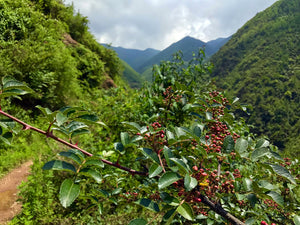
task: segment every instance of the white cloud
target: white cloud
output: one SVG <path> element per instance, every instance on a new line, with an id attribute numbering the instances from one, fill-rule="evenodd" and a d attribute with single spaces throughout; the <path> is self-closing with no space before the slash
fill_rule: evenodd
<path id="1" fill-rule="evenodd" d="M 277 0 L 184 0 L 73 0 L 75 7 L 80 13 L 89 18 L 91 31 L 99 42 L 110 43 L 115 46 L 143 49 L 149 47 L 162 49 L 188 35 L 202 40 L 207 41 L 221 37 L 226 37 L 231 35 L 258 12 L 273 4 Z M 65 3 L 70 4 L 72 0 L 65 0 Z"/>

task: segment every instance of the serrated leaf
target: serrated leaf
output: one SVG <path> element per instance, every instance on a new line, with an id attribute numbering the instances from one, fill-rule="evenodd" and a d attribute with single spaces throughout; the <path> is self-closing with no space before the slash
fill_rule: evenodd
<path id="1" fill-rule="evenodd" d="M 64 161 L 58 160 L 53 160 L 51 161 L 50 161 L 46 163 L 45 164 L 42 169 L 45 170 L 65 170 L 70 171 L 76 173 L 76 168 L 71 164 Z"/>
<path id="2" fill-rule="evenodd" d="M 67 208 L 68 207 L 75 201 L 78 196 L 80 192 L 80 188 L 79 184 L 75 184 L 71 179 L 65 179 L 61 185 L 59 195 L 60 203 L 61 203 L 63 207 Z"/>
<path id="3" fill-rule="evenodd" d="M 184 185 L 187 191 L 190 191 L 196 187 L 198 182 L 195 178 L 191 177 L 189 174 L 186 174 L 184 180 Z"/>
<path id="4" fill-rule="evenodd" d="M 151 159 L 155 162 L 159 164 L 160 164 L 160 163 L 159 159 L 157 155 L 152 149 L 146 148 L 140 148 L 145 156 L 146 156 Z"/>
<path id="5" fill-rule="evenodd" d="M 75 138 L 73 137 L 84 134 L 90 133 L 90 131 L 86 129 L 78 129 L 80 130 L 76 130 L 71 133 L 71 138 Z"/>
<path id="6" fill-rule="evenodd" d="M 70 134 L 77 130 L 86 129 L 89 127 L 85 124 L 77 121 L 73 121 L 66 127 L 68 131 Z"/>
<path id="7" fill-rule="evenodd" d="M 104 167 L 104 163 L 99 159 L 87 158 L 87 159 L 84 165 L 96 166 L 99 167 L 103 168 Z"/>
<path id="8" fill-rule="evenodd" d="M 160 212 L 160 210 L 158 204 L 149 199 L 143 198 L 138 200 L 135 203 L 140 205 L 151 210 L 155 212 Z"/>
<path id="9" fill-rule="evenodd" d="M 256 149 L 259 148 L 268 147 L 270 145 L 269 141 L 264 139 L 260 139 L 260 141 L 259 139 L 255 147 Z"/>
<path id="10" fill-rule="evenodd" d="M 67 121 L 67 118 L 63 113 L 59 112 L 56 114 L 56 122 L 57 126 L 60 126 Z"/>
<path id="11" fill-rule="evenodd" d="M 81 159 L 81 160 L 85 159 L 86 156 L 79 150 L 77 149 L 69 149 L 69 152 L 72 152 L 79 156 Z M 88 158 L 87 160 L 91 159 L 92 158 Z"/>
<path id="12" fill-rule="evenodd" d="M 136 131 L 141 132 L 141 126 L 138 124 L 134 122 L 125 122 L 127 121 L 121 123 L 127 125 L 132 128 Z"/>
<path id="13" fill-rule="evenodd" d="M 181 169 L 185 172 L 189 172 L 189 170 L 187 165 L 184 161 L 183 163 L 183 160 L 176 158 L 170 158 L 169 160 L 173 162 Z"/>
<path id="14" fill-rule="evenodd" d="M 65 152 L 60 152 L 59 155 L 62 156 L 67 157 L 73 160 L 78 164 L 80 165 L 82 162 L 80 157 L 75 153 L 70 151 L 67 152 L 63 151 Z"/>
<path id="15" fill-rule="evenodd" d="M 135 219 L 134 219 L 130 221 L 129 225 L 147 225 L 148 223 L 145 219 L 139 218 Z"/>
<path id="16" fill-rule="evenodd" d="M 282 206 L 283 206 L 284 202 L 284 200 L 282 196 L 276 192 L 272 191 L 270 191 L 265 194 L 269 196 L 275 201 L 275 202 Z"/>
<path id="17" fill-rule="evenodd" d="M 296 182 L 292 175 L 290 173 L 287 169 L 279 165 L 271 164 L 269 164 L 272 168 L 274 172 L 281 176 L 286 178 L 292 182 L 294 184 L 296 184 Z"/>
<path id="18" fill-rule="evenodd" d="M 101 183 L 102 182 L 102 178 L 101 174 L 97 171 L 93 169 L 89 168 L 84 168 L 80 170 L 80 174 L 81 173 L 85 175 L 87 175 L 94 179 L 97 183 Z"/>
<path id="19" fill-rule="evenodd" d="M 250 158 L 251 158 L 252 161 L 256 161 L 260 158 L 264 156 L 269 154 L 269 149 L 265 147 L 260 147 L 262 148 L 258 148 L 253 151 Z"/>
<path id="20" fill-rule="evenodd" d="M 125 146 L 127 145 L 130 144 L 130 138 L 128 133 L 126 132 L 121 132 L 120 137 L 121 137 L 121 141 L 124 147 Z"/>
<path id="21" fill-rule="evenodd" d="M 236 140 L 235 146 L 235 150 L 241 155 L 243 155 L 243 153 L 247 152 L 248 145 L 248 141 L 242 138 L 240 138 Z"/>
<path id="22" fill-rule="evenodd" d="M 74 119 L 74 120 L 86 123 L 95 123 L 99 120 L 98 116 L 91 114 L 83 114 L 85 115 L 81 115 L 75 118 Z"/>
<path id="23" fill-rule="evenodd" d="M 180 127 L 175 127 L 175 132 L 178 138 L 185 137 L 186 136 L 186 132 L 184 128 Z"/>
<path id="24" fill-rule="evenodd" d="M 181 178 L 179 174 L 175 172 L 167 172 L 163 174 L 160 178 L 158 182 L 158 188 L 161 189 L 162 189 L 172 184 L 176 181 L 177 181 Z"/>
<path id="25" fill-rule="evenodd" d="M 223 144 L 223 149 L 226 150 L 224 151 L 228 153 L 232 152 L 235 146 L 235 143 L 233 137 L 230 135 L 229 135 L 225 137 Z"/>
<path id="26" fill-rule="evenodd" d="M 149 178 L 152 178 L 160 174 L 163 170 L 163 169 L 160 165 L 156 164 L 152 164 L 149 169 Z"/>
<path id="27" fill-rule="evenodd" d="M 194 214 L 193 216 L 193 211 L 190 205 L 185 202 L 177 208 L 177 212 L 185 218 L 189 220 L 193 220 Z"/>

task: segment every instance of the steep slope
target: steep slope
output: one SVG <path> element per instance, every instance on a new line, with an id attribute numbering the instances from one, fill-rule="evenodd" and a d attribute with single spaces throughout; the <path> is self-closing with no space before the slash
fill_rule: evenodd
<path id="1" fill-rule="evenodd" d="M 300 0 L 280 0 L 264 11 L 258 14 L 244 25 L 211 59 L 215 66 L 213 75 L 216 79 L 219 86 L 229 92 L 232 96 L 235 95 L 241 98 L 241 101 L 252 105 L 253 109 L 249 121 L 255 125 L 255 132 L 259 134 L 265 134 L 269 136 L 274 143 L 282 149 L 286 147 L 291 151 L 299 151 L 300 135 L 300 73 L 299 69 L 300 47 L 300 23 Z"/>
<path id="2" fill-rule="evenodd" d="M 130 65 L 123 60 L 121 60 L 121 62 L 124 68 L 123 74 L 123 78 L 127 81 L 131 88 L 140 88 L 142 86 L 143 80 L 140 74 L 135 71 Z"/>
<path id="3" fill-rule="evenodd" d="M 120 75 L 121 64 L 115 52 L 107 49 L 99 45 L 89 31 L 87 26 L 88 22 L 87 18 L 82 16 L 78 13 L 74 13 L 73 7 L 64 5 L 58 0 L 1 0 L 0 5 L 0 78 L 6 75 L 12 76 L 19 80 L 24 81 L 29 84 L 31 88 L 35 90 L 36 94 L 29 96 L 20 104 L 25 104 L 30 108 L 37 104 L 55 107 L 67 104 L 81 96 L 84 90 L 92 88 L 101 88 L 103 82 L 107 79 L 114 78 Z"/>

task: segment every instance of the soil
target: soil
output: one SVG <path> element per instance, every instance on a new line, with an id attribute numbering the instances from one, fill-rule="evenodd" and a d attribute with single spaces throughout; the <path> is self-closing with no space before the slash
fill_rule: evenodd
<path id="1" fill-rule="evenodd" d="M 14 169 L 8 174 L 2 178 L 0 180 L 0 224 L 6 224 L 16 215 L 21 211 L 22 206 L 20 202 L 17 202 L 18 196 L 18 187 L 21 183 L 22 181 L 26 181 L 27 177 L 30 173 L 30 167 L 33 163 L 32 161 L 28 161 L 20 166 L 20 167 Z"/>

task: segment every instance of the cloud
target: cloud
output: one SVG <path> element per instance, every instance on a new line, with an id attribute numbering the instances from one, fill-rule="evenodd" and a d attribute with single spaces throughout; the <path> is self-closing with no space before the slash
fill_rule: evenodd
<path id="1" fill-rule="evenodd" d="M 243 24 L 258 12 L 273 4 L 276 0 L 196 0 L 121 0 L 76 0 L 73 5 L 82 15 L 87 16 L 90 22 L 90 29 L 100 43 L 110 43 L 115 46 L 120 46 L 130 48 L 144 49 L 150 47 L 158 49 L 162 49 L 188 35 L 206 41 L 212 40 L 221 37 L 226 37 L 231 35 L 237 31 Z M 65 0 L 65 4 L 70 4 L 73 0 Z"/>

